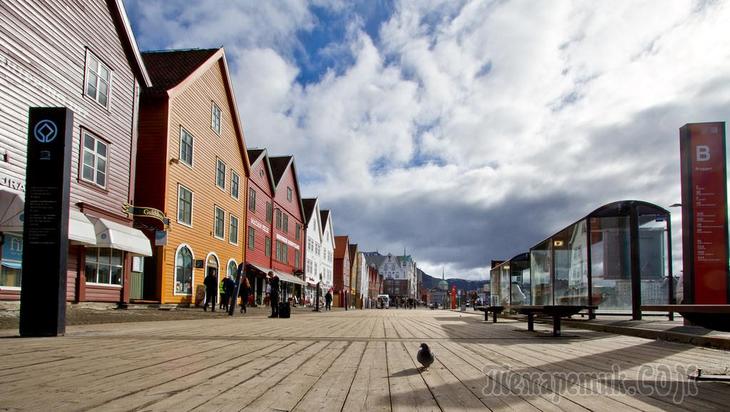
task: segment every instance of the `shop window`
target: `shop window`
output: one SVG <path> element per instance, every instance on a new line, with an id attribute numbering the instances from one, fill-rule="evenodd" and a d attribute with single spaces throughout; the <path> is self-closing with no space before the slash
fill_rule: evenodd
<path id="1" fill-rule="evenodd" d="M 123 276 L 123 251 L 109 248 L 100 248 L 86 247 L 85 272 L 86 282 L 90 283 L 114 285 L 121 285 Z"/>
<path id="2" fill-rule="evenodd" d="M 176 256 L 175 277 L 175 286 L 174 293 L 180 295 L 192 295 L 193 254 L 187 246 L 182 246 L 178 251 Z"/>

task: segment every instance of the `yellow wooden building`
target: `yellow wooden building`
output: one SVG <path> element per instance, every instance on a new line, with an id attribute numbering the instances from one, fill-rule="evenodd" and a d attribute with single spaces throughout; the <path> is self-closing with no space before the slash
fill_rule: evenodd
<path id="1" fill-rule="evenodd" d="M 142 299 L 177 304 L 199 303 L 203 280 L 208 272 L 214 273 L 220 283 L 225 273 L 232 273 L 244 259 L 246 197 L 249 166 L 243 132 L 239 118 L 224 49 L 178 50 L 142 53 L 154 87 L 142 91 L 139 125 L 140 130 L 136 161 L 137 171 L 137 203 L 162 210 L 171 222 L 166 228 L 152 219 L 139 218 L 138 224 L 153 242 L 153 256 L 145 260 Z"/>

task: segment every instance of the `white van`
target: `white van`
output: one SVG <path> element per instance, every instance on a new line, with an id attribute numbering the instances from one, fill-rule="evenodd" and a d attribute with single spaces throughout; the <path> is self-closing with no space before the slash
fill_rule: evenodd
<path id="1" fill-rule="evenodd" d="M 380 308 L 388 309 L 389 307 L 389 295 L 385 294 L 382 294 L 377 296 L 377 307 Z"/>

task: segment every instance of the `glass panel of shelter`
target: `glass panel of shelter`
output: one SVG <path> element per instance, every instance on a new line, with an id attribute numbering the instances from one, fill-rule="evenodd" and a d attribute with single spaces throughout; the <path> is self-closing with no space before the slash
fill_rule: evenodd
<path id="1" fill-rule="evenodd" d="M 586 220 L 584 219 L 563 230 L 551 238 L 554 263 L 554 304 L 559 305 L 588 305 L 588 276 L 587 263 L 588 257 Z"/>
<path id="2" fill-rule="evenodd" d="M 639 245 L 641 300 L 642 305 L 657 305 L 670 303 L 670 295 L 671 289 L 676 289 L 676 283 L 670 288 L 670 282 L 677 282 L 674 278 L 670 278 L 669 261 L 667 254 L 667 232 L 668 222 L 664 215 L 653 214 L 639 215 Z"/>
<path id="3" fill-rule="evenodd" d="M 553 298 L 551 277 L 552 261 L 552 242 L 548 239 L 532 248 L 530 251 L 530 265 L 532 278 L 531 285 L 532 305 L 553 305 Z"/>
<path id="4" fill-rule="evenodd" d="M 592 287 L 594 299 L 593 305 L 598 305 L 601 311 L 624 313 L 630 313 L 632 308 L 631 267 L 630 235 L 629 216 L 620 216 L 618 217 L 598 217 L 590 218 L 591 231 L 590 236 L 591 269 Z"/>

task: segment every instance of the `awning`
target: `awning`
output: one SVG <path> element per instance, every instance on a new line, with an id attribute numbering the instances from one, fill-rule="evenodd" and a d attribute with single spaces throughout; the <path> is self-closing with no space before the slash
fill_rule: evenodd
<path id="1" fill-rule="evenodd" d="M 69 219 L 68 236 L 69 240 L 86 245 L 96 245 L 96 236 L 94 226 L 86 216 L 86 215 L 76 210 L 70 208 L 69 215 Z"/>
<path id="2" fill-rule="evenodd" d="M 5 260 L 1 260 L 0 263 L 1 266 L 9 268 L 18 270 L 22 269 L 22 263 L 13 261 Z"/>
<path id="3" fill-rule="evenodd" d="M 0 231 L 5 232 L 23 232 L 23 222 L 24 202 L 20 195 L 16 193 L 4 190 L 0 190 Z"/>
<path id="4" fill-rule="evenodd" d="M 261 272 L 265 275 L 268 274 L 269 271 L 272 271 L 272 269 L 268 268 L 255 264 L 248 262 L 245 263 L 255 268 Z"/>
<path id="5" fill-rule="evenodd" d="M 125 251 L 145 256 L 152 256 L 151 244 L 149 240 L 140 230 L 114 222 L 101 218 L 89 217 L 93 223 L 96 235 L 96 245 L 99 247 L 107 247 Z"/>
<path id="6" fill-rule="evenodd" d="M 275 272 L 280 279 L 281 281 L 291 283 L 293 284 L 306 285 L 306 283 L 300 279 L 290 274 L 287 274 L 283 272 L 279 271 L 275 271 Z"/>

